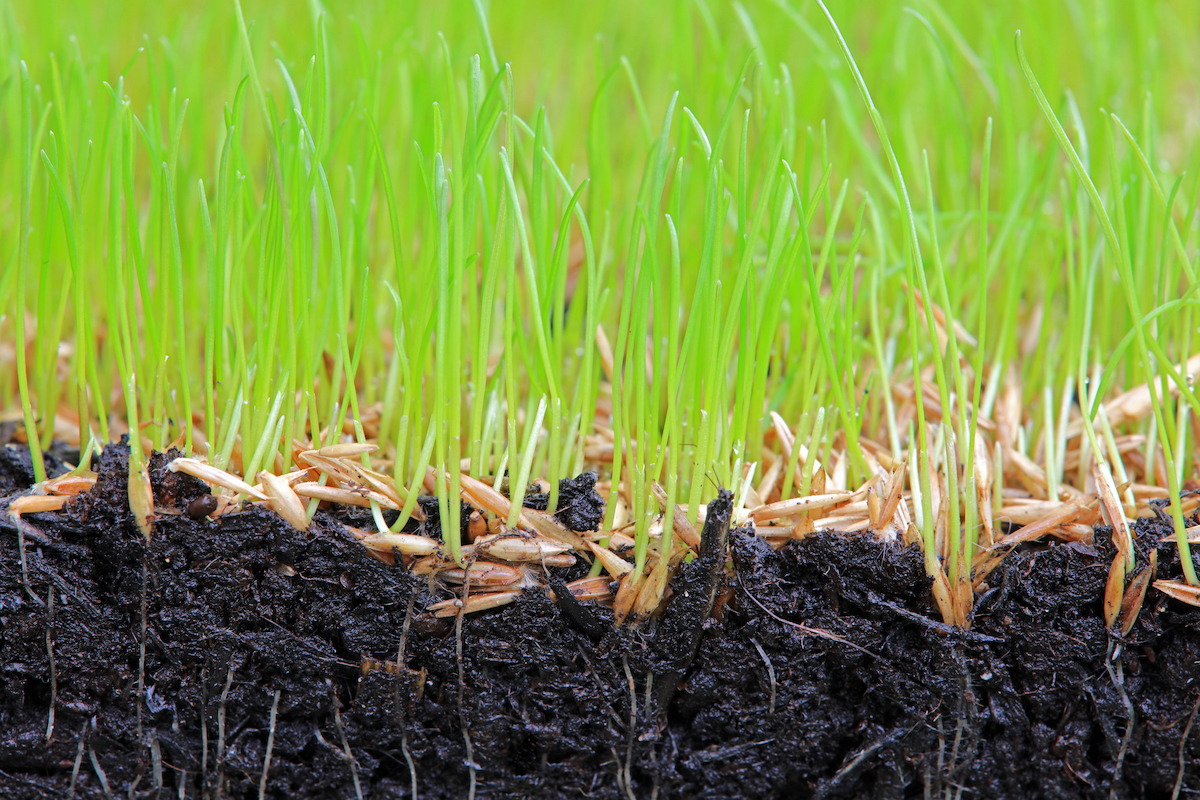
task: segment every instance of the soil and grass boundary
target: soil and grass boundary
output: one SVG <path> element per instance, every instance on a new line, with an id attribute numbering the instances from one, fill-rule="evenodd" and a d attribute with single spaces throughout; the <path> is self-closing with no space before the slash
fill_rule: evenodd
<path id="1" fill-rule="evenodd" d="M 1200 673 L 1200 610 L 1159 595 L 1146 602 L 1128 636 L 1115 636 L 1105 624 L 1102 600 L 1114 547 L 1102 528 L 1091 543 L 1031 544 L 1012 553 L 994 570 L 965 631 L 939 621 L 919 547 L 885 544 L 868 534 L 818 533 L 776 549 L 744 528 L 728 531 L 730 564 L 713 596 L 713 614 L 699 625 L 694 657 L 670 621 L 703 559 L 682 570 L 662 616 L 637 626 L 614 627 L 610 609 L 587 602 L 586 614 L 607 624 L 590 629 L 538 587 L 498 610 L 439 620 L 426 610 L 440 599 L 427 580 L 373 558 L 349 531 L 365 512 L 341 508 L 318 512 L 308 533 L 296 529 L 258 505 L 212 520 L 162 513 L 146 541 L 128 511 L 126 449 L 110 445 L 96 465 L 97 485 L 58 513 L 25 516 L 26 574 L 22 576 L 15 527 L 5 517 L 0 545 L 0 662 L 4 663 L 0 776 L 10 797 L 407 797 L 415 784 L 421 797 L 509 797 L 866 797 L 951 796 L 1016 797 L 1184 797 L 1200 788 L 1200 744 L 1192 734 Z M 154 455 L 150 464 L 157 508 L 184 508 L 209 487 L 165 468 L 166 456 Z M 1140 555 L 1158 549 L 1158 578 L 1180 573 L 1169 521 L 1150 519 L 1132 526 Z M 654 679 L 682 666 L 664 709 Z M 560 582 L 577 576 L 569 568 L 546 578 Z"/>

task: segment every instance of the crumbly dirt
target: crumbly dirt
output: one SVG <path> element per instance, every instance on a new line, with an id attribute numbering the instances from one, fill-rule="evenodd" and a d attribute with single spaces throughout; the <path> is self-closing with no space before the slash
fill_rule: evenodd
<path id="1" fill-rule="evenodd" d="M 636 629 L 614 629 L 610 611 L 590 605 L 560 606 L 535 589 L 504 608 L 455 620 L 434 620 L 424 609 L 447 596 L 366 554 L 344 525 L 362 521 L 347 512 L 319 512 L 309 533 L 296 532 L 269 511 L 252 507 L 212 522 L 182 513 L 208 488 L 154 458 L 151 468 L 158 517 L 149 543 L 136 531 L 124 496 L 128 450 L 111 445 L 97 464 L 98 487 L 60 513 L 26 515 L 27 577 L 20 572 L 15 525 L 0 513 L 0 798 L 256 798 L 408 797 L 415 782 L 421 798 L 466 797 L 473 783 L 477 798 L 829 797 L 965 797 L 1168 797 L 1200 794 L 1200 731 L 1187 729 L 1200 697 L 1200 610 L 1151 593 L 1128 638 L 1113 637 L 1103 626 L 1101 596 L 1113 548 L 1102 531 L 1092 545 L 1038 545 L 1013 554 L 991 575 L 969 631 L 954 631 L 937 621 L 919 551 L 881 544 L 869 536 L 821 533 L 776 551 L 743 530 L 727 533 L 733 560 L 715 572 L 702 557 L 681 574 L 666 612 Z M 1135 526 L 1141 559 L 1158 546 L 1159 578 L 1181 572 L 1166 522 L 1151 519 Z M 585 490 L 564 506 L 582 526 L 595 515 L 587 476 Z M 678 622 L 714 608 L 694 637 Z M 694 586 L 713 593 L 713 603 L 684 603 Z"/>
<path id="2" fill-rule="evenodd" d="M 34 466 L 29 449 L 24 446 L 6 445 L 0 447 L 0 497 L 7 497 L 28 488 L 35 480 Z M 67 472 L 68 468 L 62 460 L 52 452 L 45 452 L 43 456 L 44 467 L 48 478 L 57 477 Z M 74 455 L 78 461 L 78 451 Z M 5 438 L 0 433 L 0 439 Z"/>

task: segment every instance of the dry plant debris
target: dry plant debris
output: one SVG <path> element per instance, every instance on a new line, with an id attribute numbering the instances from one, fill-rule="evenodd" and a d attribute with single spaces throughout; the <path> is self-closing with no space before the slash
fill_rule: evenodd
<path id="1" fill-rule="evenodd" d="M 1157 487 L 1113 480 L 1145 469 L 1135 436 L 1098 457 L 1088 446 L 1078 409 L 1060 430 L 1060 440 L 1031 447 L 1005 433 L 1019 429 L 1023 410 L 998 402 L 993 418 L 980 416 L 976 456 L 984 480 L 978 483 L 979 534 L 969 582 L 954 589 L 944 571 L 934 575 L 933 596 L 946 623 L 969 626 L 975 594 L 988 590 L 987 576 L 1013 547 L 1048 540 L 1088 543 L 1104 525 L 1117 549 L 1103 597 L 1106 621 L 1114 630 L 1129 631 L 1150 587 L 1182 602 L 1200 605 L 1198 590 L 1182 581 L 1152 580 L 1158 562 L 1136 563 L 1129 520 L 1158 514 L 1165 492 Z M 616 606 L 619 619 L 640 619 L 657 612 L 667 598 L 670 577 L 686 556 L 698 554 L 700 539 L 687 504 L 673 506 L 669 555 L 664 555 L 666 491 L 654 485 L 659 510 L 648 525 L 649 549 L 640 572 L 636 567 L 636 524 L 631 516 L 628 484 L 596 483 L 596 491 L 605 504 L 616 503 L 611 530 L 571 531 L 548 512 L 523 506 L 516 527 L 508 527 L 513 505 L 492 476 L 459 475 L 460 498 L 473 509 L 467 525 L 469 543 L 461 547 L 456 560 L 440 537 L 390 530 L 377 515 L 378 530 L 352 530 L 376 558 L 434 580 L 456 596 L 430 609 L 438 616 L 485 611 L 509 604 L 526 588 L 547 586 L 546 571 L 571 566 L 581 557 L 604 572 L 567 585 L 577 598 Z M 733 524 L 752 531 L 775 548 L 818 531 L 863 532 L 885 542 L 919 542 L 914 522 L 921 514 L 909 456 L 861 438 L 872 472 L 859 486 L 847 485 L 845 445 L 828 449 L 830 471 L 814 457 L 818 443 L 797 443 L 792 427 L 776 413 L 761 453 L 765 473 L 756 487 L 748 483 L 733 514 Z M 349 441 L 321 448 L 294 441 L 296 470 L 280 474 L 260 469 L 255 484 L 195 457 L 174 457 L 167 468 L 190 475 L 212 486 L 215 501 L 201 512 L 215 518 L 253 502 L 271 508 L 297 530 L 305 530 L 318 504 L 337 504 L 398 512 L 407 499 L 391 477 L 368 464 L 378 445 Z M 47 481 L 9 504 L 9 517 L 57 510 L 95 484 L 95 474 L 84 471 Z M 930 464 L 929 486 L 939 561 L 949 562 L 952 526 L 965 524 L 966 497 L 958 506 L 959 520 L 948 519 L 950 480 L 945 459 Z M 1151 412 L 1145 388 L 1128 391 L 1106 404 L 1108 417 L 1130 422 Z M 585 440 L 586 466 L 611 472 L 609 431 L 599 430 Z M 897 419 L 915 419 L 913 386 L 900 383 L 894 387 Z M 790 462 L 794 477 L 807 476 L 809 494 L 784 498 L 782 482 Z M 1200 497 L 1189 496 L 1182 502 L 1185 514 L 1200 508 Z M 1063 471 L 1045 462 L 1045 452 L 1059 453 Z M 1200 541 L 1200 523 L 1186 529 L 1189 540 Z M 409 512 L 418 523 L 426 517 L 418 503 Z M 704 523 L 706 508 L 696 508 L 697 525 Z M 926 412 L 941 414 L 928 396 Z M 756 465 L 747 465 L 744 475 L 754 475 Z"/>

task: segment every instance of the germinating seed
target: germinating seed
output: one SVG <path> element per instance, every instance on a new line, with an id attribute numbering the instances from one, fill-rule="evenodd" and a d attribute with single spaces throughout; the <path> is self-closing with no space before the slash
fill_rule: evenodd
<path id="1" fill-rule="evenodd" d="M 1105 514 L 1132 561 L 1128 518 L 1154 513 L 1145 500 L 1176 498 L 1198 477 L 1190 451 L 1196 414 L 1193 227 L 1184 168 L 1196 138 L 1184 119 L 1194 94 L 1187 62 L 1194 8 L 1096 1 L 1105 26 L 1072 26 L 1066 48 L 995 48 L 1030 17 L 1007 6 L 981 18 L 972 4 L 930 4 L 928 32 L 971 69 L 954 73 L 956 112 L 943 114 L 944 76 L 910 52 L 911 20 L 891 4 L 850 4 L 848 41 L 823 4 L 703 5 L 681 13 L 722 36 L 720 48 L 671 35 L 622 62 L 630 87 L 597 80 L 568 37 L 525 52 L 562 72 L 541 119 L 498 101 L 534 79 L 517 71 L 510 87 L 490 37 L 487 58 L 470 61 L 480 37 L 473 18 L 430 5 L 444 39 L 379 18 L 355 40 L 348 25 L 322 28 L 325 48 L 387 53 L 407 41 L 396 70 L 378 74 L 353 59 L 317 58 L 306 76 L 279 65 L 289 92 L 266 92 L 258 39 L 175 38 L 167 60 L 115 51 L 138 6 L 104 21 L 91 46 L 60 66 L 55 25 L 25 30 L 29 62 L 10 57 L 6 201 L 17 245 L 0 315 L 29 346 L 0 353 L 0 407 L 25 421 L 36 480 L 47 480 L 39 444 L 56 437 L 82 449 L 130 429 L 131 502 L 147 536 L 154 507 L 144 457 L 175 444 L 188 454 L 169 465 L 226 491 L 188 506 L 190 517 L 216 516 L 248 496 L 303 530 L 319 501 L 370 507 L 378 528 L 426 519 L 419 492 L 450 500 L 446 527 L 459 524 L 458 494 L 474 506 L 466 525 L 475 554 L 546 565 L 595 556 L 611 574 L 646 576 L 670 538 L 697 549 L 705 502 L 723 484 L 741 489 L 734 524 L 785 520 L 797 538 L 823 526 L 921 542 L 934 581 L 971 582 L 979 552 L 1047 537 L 1084 542 Z M 604 555 L 567 526 L 571 471 L 602 469 Z M 1184 581 L 1200 585 L 1190 559 L 1189 498 L 1161 509 L 1171 516 Z M 662 26 L 653 3 L 612 23 L 634 44 Z M 1069 86 L 1064 53 L 1113 51 L 1081 85 Z M 87 62 L 136 65 L 137 77 L 107 95 Z M 306 48 L 283 12 L 262 7 L 266 38 Z M 235 74 L 202 80 L 213 44 L 238 50 Z M 535 485 L 556 508 L 517 508 L 499 489 Z M 203 120 L 160 100 L 203 86 Z M 485 540 L 504 522 L 557 545 Z M 1131 77 L 1141 40 L 1159 43 L 1160 59 Z M 1080 127 L 1099 106 L 1130 110 L 1100 116 L 1112 137 Z M 506 30 L 523 30 L 521 9 L 496 7 Z M 85 492 L 86 478 L 62 478 L 48 492 Z M 1130 186 L 1138 213 L 1104 203 Z M 610 23 L 592 7 L 571 10 L 582 24 Z M 311 147 L 322 149 L 321 182 L 312 171 Z M 60 392 L 64 370 L 86 391 Z M 53 309 L 42 301 L 77 275 Z M 1045 28 L 1060 31 L 1058 11 L 1045 8 Z M 125 253 L 85 270 L 97 252 Z M 143 64 L 157 100 L 145 102 Z M 1069 96 L 1070 134 L 1059 117 Z M 319 286 L 320 302 L 295 302 Z"/>

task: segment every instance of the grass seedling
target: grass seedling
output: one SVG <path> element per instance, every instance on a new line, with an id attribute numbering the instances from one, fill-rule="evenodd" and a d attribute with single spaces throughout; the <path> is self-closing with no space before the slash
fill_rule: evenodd
<path id="1" fill-rule="evenodd" d="M 20 174 L 21 178 L 20 219 L 17 264 L 17 297 L 19 301 L 14 315 L 16 336 L 16 362 L 20 403 L 36 482 L 46 481 L 46 473 L 34 409 L 29 389 L 28 372 L 26 362 L 26 316 L 23 302 L 27 294 L 28 244 L 31 212 L 32 162 L 30 80 L 26 64 L 22 61 L 20 65 L 20 99 L 22 136 Z"/>
<path id="2" fill-rule="evenodd" d="M 1156 425 L 1161 430 L 1165 428 L 1163 403 L 1159 392 L 1166 384 L 1154 373 L 1139 296 L 1139 288 L 1135 282 L 1130 255 L 1118 236 L 1103 202 L 1082 161 L 1076 152 L 1040 87 L 1026 58 L 1018 31 L 1016 39 L 1016 47 L 1022 69 L 1041 107 L 1078 176 L 1098 217 L 1112 256 L 1116 262 L 1124 295 L 1133 321 L 1133 331 L 1148 388 Z M 1162 445 L 1166 460 L 1172 467 L 1167 474 L 1171 513 L 1184 574 L 1189 584 L 1196 586 L 1199 580 L 1192 562 L 1181 509 L 1179 477 L 1169 437 L 1162 437 Z M 1105 128 L 1109 135 L 1109 150 L 1110 166 L 1115 176 L 1116 164 L 1111 145 L 1111 129 Z M 1173 371 L 1168 360 L 1162 368 L 1176 378 L 1176 385 L 1182 388 L 1184 384 Z M 1116 204 L 1118 224 L 1124 222 L 1124 204 L 1120 201 Z M 1093 441 L 1093 450 L 1098 453 L 1099 449 Z"/>
<path id="3" fill-rule="evenodd" d="M 1184 118 L 1190 7 L 1157 14 L 1104 0 L 1105 30 L 1078 24 L 1068 10 L 926 2 L 910 10 L 873 3 L 833 12 L 774 3 L 573 10 L 572 29 L 599 32 L 591 47 L 551 26 L 560 10 L 475 7 L 472 16 L 433 6 L 405 19 L 213 6 L 185 36 L 167 23 L 179 5 L 169 0 L 79 32 L 35 7 L 14 11 L 10 77 L 0 162 L 13 219 L 0 221 L 14 246 L 1 279 L 0 406 L 24 431 L 39 482 L 48 476 L 39 452 L 57 440 L 88 451 L 129 432 L 132 501 L 148 519 L 147 457 L 172 444 L 253 486 L 258 476 L 317 470 L 302 480 L 370 508 L 379 531 L 427 522 L 420 495 L 435 496 L 445 543 L 434 572 L 466 567 L 474 540 L 505 530 L 575 542 L 556 518 L 560 478 L 594 470 L 607 505 L 598 535 L 570 551 L 589 560 L 598 541 L 610 548 L 594 568 L 622 579 L 630 611 L 645 611 L 694 540 L 706 504 L 722 485 L 735 493 L 734 525 L 750 523 L 776 547 L 827 527 L 920 541 L 945 619 L 966 625 L 973 593 L 1005 551 L 1030 537 L 1087 538 L 1103 514 L 1153 516 L 1150 501 L 1167 497 L 1186 582 L 1196 583 L 1187 537 L 1196 478 L 1196 178 L 1200 152 Z M 507 490 L 502 512 L 459 519 L 465 486 Z M 546 514 L 521 509 L 528 486 L 549 485 Z M 1143 55 L 1125 29 L 1154 38 L 1157 62 L 1132 71 Z M 311 450 L 354 445 L 354 454 L 300 462 Z M 1003 44 L 1023 27 L 1041 84 L 1023 50 Z M 1135 573 L 1133 539 L 1121 532 L 1126 574 Z M 323 502 L 307 494 L 306 524 Z"/>

